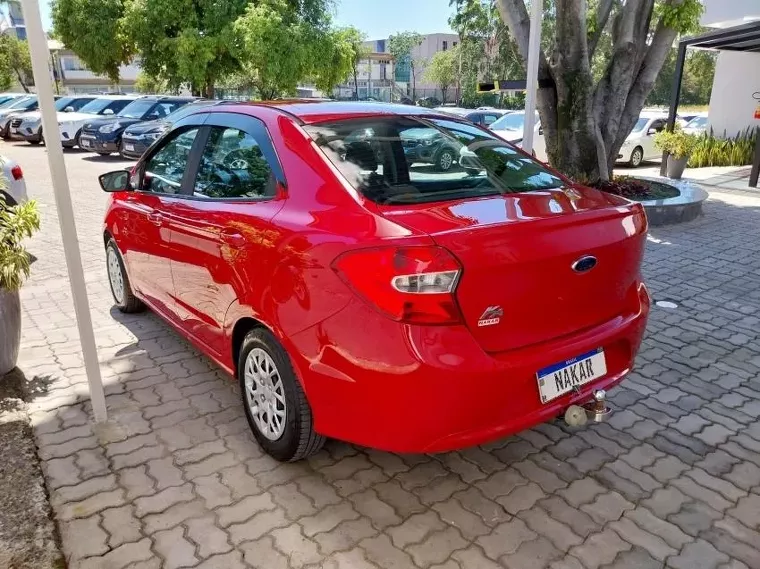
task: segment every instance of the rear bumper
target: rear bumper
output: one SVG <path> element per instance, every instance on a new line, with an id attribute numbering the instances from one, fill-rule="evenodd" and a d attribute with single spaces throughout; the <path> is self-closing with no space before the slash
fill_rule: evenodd
<path id="1" fill-rule="evenodd" d="M 646 288 L 640 284 L 637 308 L 597 326 L 560 338 L 508 352 L 491 354 L 484 352 L 466 327 L 407 326 L 390 321 L 359 301 L 352 302 L 342 311 L 318 325 L 293 336 L 289 352 L 298 354 L 295 362 L 314 413 L 315 430 L 327 436 L 393 452 L 441 452 L 480 444 L 507 436 L 559 416 L 569 405 L 590 402 L 596 389 L 608 389 L 618 384 L 631 369 L 646 326 L 650 302 Z M 582 386 L 578 392 L 569 392 L 546 404 L 540 402 L 535 371 L 598 347 L 604 347 L 608 374 Z"/>

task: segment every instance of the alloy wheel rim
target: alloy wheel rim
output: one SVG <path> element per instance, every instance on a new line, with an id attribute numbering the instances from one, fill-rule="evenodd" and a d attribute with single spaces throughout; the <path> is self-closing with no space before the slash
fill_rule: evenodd
<path id="1" fill-rule="evenodd" d="M 440 161 L 440 165 L 443 170 L 448 170 L 451 166 L 453 162 L 453 156 L 448 152 L 444 152 L 441 156 Z"/>
<path id="2" fill-rule="evenodd" d="M 280 438 L 284 433 L 287 411 L 283 381 L 273 360 L 267 352 L 260 348 L 253 348 L 246 358 L 244 369 L 244 377 L 246 400 L 254 423 L 261 434 L 269 440 L 274 441 Z"/>
<path id="3" fill-rule="evenodd" d="M 643 158 L 641 150 L 634 150 L 634 154 L 633 159 L 632 161 L 634 165 L 639 166 Z"/>
<path id="4" fill-rule="evenodd" d="M 119 260 L 116 253 L 113 248 L 109 248 L 108 253 L 108 267 L 109 279 L 114 297 L 120 305 L 124 299 L 124 281 Z"/>

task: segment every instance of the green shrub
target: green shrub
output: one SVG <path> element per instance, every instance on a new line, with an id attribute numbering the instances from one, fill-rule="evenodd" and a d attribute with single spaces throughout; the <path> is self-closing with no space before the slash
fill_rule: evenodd
<path id="1" fill-rule="evenodd" d="M 39 229 L 40 221 L 36 203 L 32 201 L 20 205 L 10 206 L 6 203 L 4 195 L 0 192 L 0 288 L 12 291 L 18 290 L 24 278 L 30 274 L 30 257 L 21 242 Z"/>
<path id="2" fill-rule="evenodd" d="M 687 134 L 677 124 L 673 131 L 663 130 L 655 134 L 654 139 L 655 146 L 659 149 L 678 159 L 690 156 L 696 147 L 698 140 L 697 135 Z"/>
<path id="3" fill-rule="evenodd" d="M 688 165 L 690 167 L 735 166 L 748 165 L 752 163 L 756 134 L 756 127 L 749 127 L 742 132 L 732 138 L 716 138 L 712 131 L 704 133 L 698 137 L 696 146 L 691 155 Z"/>

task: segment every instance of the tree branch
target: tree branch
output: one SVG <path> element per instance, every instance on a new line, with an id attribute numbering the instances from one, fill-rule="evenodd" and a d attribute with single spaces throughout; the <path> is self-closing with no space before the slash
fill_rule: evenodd
<path id="1" fill-rule="evenodd" d="M 530 35 L 530 20 L 524 0 L 497 0 L 497 7 L 502 18 L 509 28 L 511 34 L 515 41 L 519 53 L 523 60 L 524 65 L 527 67 L 529 39 Z M 550 79 L 552 78 L 547 59 L 543 50 L 540 50 L 539 59 L 539 79 Z"/>
<path id="2" fill-rule="evenodd" d="M 594 32 L 591 36 L 588 41 L 589 61 L 591 61 L 599 41 L 606 27 L 613 7 L 617 4 L 619 4 L 619 0 L 600 0 L 596 15 L 596 28 Z"/>

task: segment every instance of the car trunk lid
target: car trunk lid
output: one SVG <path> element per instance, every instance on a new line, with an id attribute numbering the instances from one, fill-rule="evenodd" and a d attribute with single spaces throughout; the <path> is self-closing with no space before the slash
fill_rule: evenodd
<path id="1" fill-rule="evenodd" d="M 590 188 L 561 188 L 473 199 L 406 206 L 385 206 L 381 208 L 386 217 L 409 228 L 429 235 L 458 258 L 464 267 L 455 293 L 465 322 L 484 350 L 491 352 L 510 350 L 549 340 L 602 323 L 625 311 L 632 289 L 640 278 L 639 272 L 646 232 L 646 220 L 642 206 Z"/>

